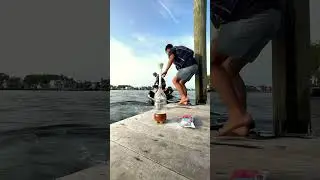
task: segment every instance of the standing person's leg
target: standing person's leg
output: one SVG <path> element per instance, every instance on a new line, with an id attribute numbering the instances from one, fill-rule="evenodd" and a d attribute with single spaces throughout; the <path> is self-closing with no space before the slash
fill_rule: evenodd
<path id="1" fill-rule="evenodd" d="M 246 110 L 246 97 L 243 82 L 239 74 L 239 70 L 224 67 L 223 64 L 226 63 L 228 58 L 232 61 L 239 63 L 239 62 L 244 63 L 253 62 L 267 43 L 271 40 L 272 35 L 278 30 L 281 18 L 280 12 L 273 10 L 267 10 L 248 19 L 245 19 L 223 25 L 216 40 L 215 40 L 213 48 L 211 52 L 211 57 L 213 57 L 211 64 L 213 77 L 212 79 L 212 83 L 216 88 L 222 99 L 227 106 L 229 114 L 229 119 L 219 135 L 226 135 L 232 131 L 240 127 L 244 127 L 248 128 L 252 120 L 251 115 Z"/>
<path id="2" fill-rule="evenodd" d="M 175 87 L 178 91 L 179 95 L 180 95 L 181 99 L 185 99 L 186 97 L 184 95 L 183 88 L 179 82 L 180 82 L 180 78 L 176 76 L 175 76 L 172 81 Z"/>
<path id="3" fill-rule="evenodd" d="M 189 101 L 187 94 L 187 87 L 186 89 L 185 82 L 182 80 L 180 80 L 179 83 L 181 85 L 183 92 L 183 97 L 184 97 L 186 98 L 181 98 L 179 102 L 178 103 L 178 104 L 182 104 L 187 101 Z"/>
<path id="4" fill-rule="evenodd" d="M 233 60 L 230 56 L 223 64 L 223 65 L 227 72 L 232 78 L 232 83 L 236 93 L 236 95 L 241 104 L 243 105 L 246 110 L 247 108 L 247 96 L 246 87 L 244 82 L 241 76 L 240 77 L 240 72 L 244 66 L 245 67 L 247 65 L 247 61 L 245 60 Z"/>
<path id="5" fill-rule="evenodd" d="M 187 97 L 188 97 L 187 93 L 187 89 L 185 85 L 186 82 L 182 80 L 179 81 L 181 82 L 179 82 L 183 88 L 184 95 Z"/>
<path id="6" fill-rule="evenodd" d="M 252 119 L 250 114 L 246 112 L 245 108 L 243 106 L 237 96 L 235 88 L 234 90 L 233 80 L 232 76 L 229 75 L 223 65 L 227 58 L 223 55 L 220 55 L 216 50 L 217 45 L 215 41 L 211 50 L 211 56 L 213 59 L 211 62 L 212 83 L 216 90 L 219 94 L 222 100 L 226 104 L 228 111 L 229 117 L 228 121 L 225 125 L 220 135 L 225 135 L 235 129 L 248 125 Z"/>
<path id="7" fill-rule="evenodd" d="M 240 72 L 243 67 L 247 64 L 247 61 L 243 60 L 234 60 L 230 57 L 226 59 L 226 60 L 223 64 L 224 67 L 226 71 L 232 79 L 232 85 L 238 100 L 245 110 L 247 110 L 247 96 L 246 87 L 244 82 L 240 75 Z M 237 129 L 233 130 L 231 135 L 245 136 L 249 131 L 250 130 L 249 127 L 245 126 Z"/>
<path id="8" fill-rule="evenodd" d="M 179 77 L 180 81 L 179 84 L 183 87 L 183 91 L 185 98 L 181 98 L 180 102 L 178 103 L 182 104 L 187 105 L 189 100 L 188 96 L 187 95 L 187 89 L 185 85 L 186 82 L 190 81 L 190 80 L 194 74 L 196 74 L 198 70 L 198 65 L 195 64 L 195 65 L 190 66 L 179 70 L 177 77 Z"/>

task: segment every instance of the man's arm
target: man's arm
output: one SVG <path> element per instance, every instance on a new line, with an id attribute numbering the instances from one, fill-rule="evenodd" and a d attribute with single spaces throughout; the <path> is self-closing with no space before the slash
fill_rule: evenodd
<path id="1" fill-rule="evenodd" d="M 164 72 L 168 72 L 168 71 L 173 63 L 175 56 L 176 55 L 172 54 L 169 56 L 169 60 L 166 68 Z"/>

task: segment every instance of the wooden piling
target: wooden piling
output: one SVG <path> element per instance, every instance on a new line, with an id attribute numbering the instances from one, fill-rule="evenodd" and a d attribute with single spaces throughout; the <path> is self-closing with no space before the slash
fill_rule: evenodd
<path id="1" fill-rule="evenodd" d="M 290 134 L 294 134 L 305 135 L 309 133 L 310 127 L 310 96 L 309 83 L 311 64 L 309 49 L 310 43 L 310 23 L 309 0 L 283 0 L 284 18 L 284 24 L 283 29 L 276 40 L 273 41 L 273 61 L 272 65 L 273 77 L 273 99 L 274 107 L 273 111 L 274 127 L 274 132 L 276 136 L 284 136 Z"/>
<path id="2" fill-rule="evenodd" d="M 195 57 L 197 62 L 199 66 L 199 72 L 195 77 L 196 102 L 196 104 L 206 104 L 207 98 L 207 72 L 206 51 L 206 9 L 207 7 L 206 0 L 194 0 L 194 47 Z"/>

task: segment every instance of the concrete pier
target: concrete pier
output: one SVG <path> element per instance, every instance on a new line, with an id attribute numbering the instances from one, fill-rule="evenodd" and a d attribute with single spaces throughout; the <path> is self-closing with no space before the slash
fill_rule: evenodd
<path id="1" fill-rule="evenodd" d="M 167 122 L 163 124 L 157 124 L 153 119 L 153 111 L 149 111 L 139 115 L 114 123 L 110 127 L 110 180 L 203 180 L 210 180 L 210 105 L 186 106 L 182 106 L 169 104 L 167 114 Z M 95 167 L 58 179 L 61 180 L 105 180 L 109 178 L 107 166 Z M 192 114 L 195 118 L 195 129 L 180 127 L 178 123 L 179 117 L 185 114 Z"/>

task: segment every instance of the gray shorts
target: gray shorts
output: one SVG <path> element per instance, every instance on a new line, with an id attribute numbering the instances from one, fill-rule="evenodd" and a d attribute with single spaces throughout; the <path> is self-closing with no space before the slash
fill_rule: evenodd
<path id="1" fill-rule="evenodd" d="M 269 9 L 253 16 L 247 19 L 242 19 L 238 21 L 231 22 L 227 24 L 223 24 L 218 32 L 218 35 L 215 41 L 217 43 L 217 47 L 216 51 L 221 54 L 226 55 L 233 58 L 237 61 L 242 61 L 241 63 L 244 64 L 252 62 L 257 58 L 262 50 L 267 44 L 276 34 L 281 24 L 281 12 L 277 10 L 273 9 Z M 243 61 L 247 61 L 245 63 Z"/>
<path id="2" fill-rule="evenodd" d="M 199 65 L 195 64 L 194 65 L 184 68 L 178 70 L 177 75 L 176 75 L 178 79 L 184 81 L 184 82 L 188 82 L 192 77 L 194 75 L 198 72 L 198 66 Z"/>

